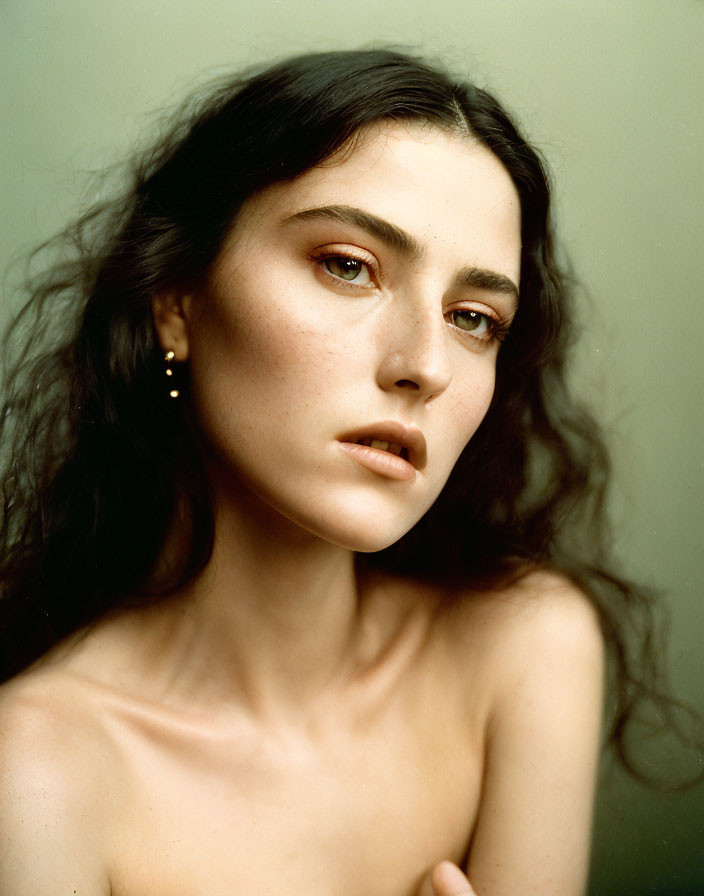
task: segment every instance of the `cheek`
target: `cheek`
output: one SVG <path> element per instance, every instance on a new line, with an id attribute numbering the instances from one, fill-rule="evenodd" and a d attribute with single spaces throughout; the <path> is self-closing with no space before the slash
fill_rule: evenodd
<path id="1" fill-rule="evenodd" d="M 456 379 L 448 399 L 449 406 L 446 424 L 447 430 L 445 434 L 446 444 L 451 451 L 453 465 L 478 428 L 487 413 L 493 397 L 495 382 L 495 365 L 482 358 L 480 363 L 473 365 L 471 371 Z"/>
<path id="2" fill-rule="evenodd" d="M 260 384 L 283 379 L 300 365 L 305 349 L 305 338 L 283 303 L 272 300 L 272 296 L 279 295 L 273 285 L 260 284 L 257 290 L 249 289 L 246 280 L 229 288 L 224 284 L 217 295 L 209 298 L 201 315 L 195 319 L 190 336 L 191 369 L 194 378 L 216 388 L 219 382 L 224 388 L 231 387 L 250 392 Z"/>
<path id="3" fill-rule="evenodd" d="M 340 336 L 346 329 L 339 327 L 336 318 L 307 303 L 304 291 L 295 291 L 290 284 L 258 283 L 256 289 L 239 282 L 238 291 L 212 298 L 194 328 L 191 343 L 191 371 L 193 400 L 201 426 L 211 441 L 247 442 L 275 437 L 289 421 L 325 413 L 330 394 L 342 400 L 348 388 L 361 374 L 360 345 Z"/>

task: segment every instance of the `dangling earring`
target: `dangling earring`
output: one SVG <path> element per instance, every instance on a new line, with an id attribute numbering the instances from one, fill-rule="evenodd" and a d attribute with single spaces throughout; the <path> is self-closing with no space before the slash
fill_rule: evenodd
<path id="1" fill-rule="evenodd" d="M 166 370 L 165 371 L 166 376 L 170 378 L 173 377 L 174 372 L 171 366 L 175 356 L 174 350 L 170 350 L 165 353 Z M 178 398 L 180 393 L 178 389 L 174 388 L 170 388 L 169 394 L 172 399 Z M 169 385 L 173 385 L 171 382 Z"/>

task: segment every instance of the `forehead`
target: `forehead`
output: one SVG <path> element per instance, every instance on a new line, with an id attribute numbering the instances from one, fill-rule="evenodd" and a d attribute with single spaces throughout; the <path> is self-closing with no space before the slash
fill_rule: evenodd
<path id="1" fill-rule="evenodd" d="M 478 263 L 518 280 L 520 265 L 520 206 L 518 194 L 509 174 L 495 155 L 470 135 L 450 132 L 428 125 L 384 122 L 360 131 L 332 157 L 289 182 L 271 186 L 244 203 L 236 231 L 266 229 L 302 210 L 339 205 L 357 207 L 402 228 L 414 237 L 432 257 L 434 252 L 451 252 L 463 264 Z"/>

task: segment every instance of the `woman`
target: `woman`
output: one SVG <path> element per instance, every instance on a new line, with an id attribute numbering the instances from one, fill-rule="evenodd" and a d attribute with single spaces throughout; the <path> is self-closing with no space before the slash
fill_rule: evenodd
<path id="1" fill-rule="evenodd" d="M 353 896 L 576 894 L 584 888 L 601 717 L 602 638 L 612 645 L 623 683 L 630 668 L 619 615 L 640 596 L 602 567 L 605 535 L 599 512 L 605 460 L 592 424 L 570 401 L 561 376 L 569 334 L 566 284 L 552 253 L 547 182 L 540 161 L 494 98 L 411 57 L 383 50 L 304 55 L 219 88 L 142 161 L 128 198 L 74 227 L 80 255 L 39 284 L 15 331 L 27 324 L 2 421 L 13 450 L 4 479 L 2 764 L 5 783 L 1 892 L 20 894 L 349 894 Z M 619 738 L 632 695 L 622 683 L 612 729 Z M 31 360 L 26 350 L 43 334 L 51 344 Z"/>

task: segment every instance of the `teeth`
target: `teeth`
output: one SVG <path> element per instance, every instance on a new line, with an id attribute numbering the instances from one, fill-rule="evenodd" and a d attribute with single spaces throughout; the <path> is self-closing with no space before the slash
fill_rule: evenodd
<path id="1" fill-rule="evenodd" d="M 407 456 L 406 449 L 399 444 L 395 443 L 390 443 L 386 441 L 368 437 L 358 441 L 359 444 L 381 450 L 387 451 L 397 456 Z"/>

